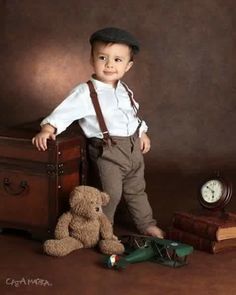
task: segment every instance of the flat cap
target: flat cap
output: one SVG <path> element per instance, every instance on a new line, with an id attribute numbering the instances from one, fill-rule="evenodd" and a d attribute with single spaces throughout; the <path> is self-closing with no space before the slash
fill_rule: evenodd
<path id="1" fill-rule="evenodd" d="M 133 49 L 133 53 L 136 54 L 139 52 L 140 48 L 138 41 L 128 32 L 122 29 L 114 27 L 108 27 L 97 31 L 92 34 L 89 40 L 91 45 L 96 41 L 111 42 L 117 43 L 121 43 L 125 44 L 129 46 Z"/>

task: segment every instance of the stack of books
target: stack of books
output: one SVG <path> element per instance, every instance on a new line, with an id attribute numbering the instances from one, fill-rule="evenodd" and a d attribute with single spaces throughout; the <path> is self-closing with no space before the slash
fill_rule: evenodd
<path id="1" fill-rule="evenodd" d="M 177 241 L 191 245 L 196 249 L 208 252 L 213 254 L 229 250 L 234 249 L 236 250 L 236 213 L 228 213 L 224 215 L 210 214 L 204 214 L 184 212 L 175 212 L 173 218 L 172 225 L 169 231 L 168 236 L 169 239 Z"/>

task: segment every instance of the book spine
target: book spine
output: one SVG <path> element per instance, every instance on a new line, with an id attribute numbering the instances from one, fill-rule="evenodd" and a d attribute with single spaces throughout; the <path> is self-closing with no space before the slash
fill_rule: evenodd
<path id="1" fill-rule="evenodd" d="M 200 220 L 196 220 L 190 216 L 187 216 L 176 213 L 175 215 L 174 213 L 173 224 L 174 227 L 187 232 L 198 235 L 199 236 L 206 239 L 218 241 L 218 237 L 217 232 L 219 227 L 217 225 L 208 223 L 205 221 Z"/>
<path id="2" fill-rule="evenodd" d="M 194 247 L 195 249 L 205 251 L 211 253 L 215 253 L 215 251 L 214 242 L 213 242 L 209 240 L 190 233 L 188 232 L 186 232 L 176 228 L 171 228 L 168 234 L 168 238 L 175 241 L 188 244 Z"/>

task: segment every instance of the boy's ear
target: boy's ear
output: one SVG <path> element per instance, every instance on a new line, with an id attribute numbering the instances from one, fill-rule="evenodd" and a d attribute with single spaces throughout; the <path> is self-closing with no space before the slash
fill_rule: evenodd
<path id="1" fill-rule="evenodd" d="M 126 72 L 128 72 L 133 65 L 135 63 L 133 61 L 129 61 L 129 63 L 128 63 L 126 68 Z"/>

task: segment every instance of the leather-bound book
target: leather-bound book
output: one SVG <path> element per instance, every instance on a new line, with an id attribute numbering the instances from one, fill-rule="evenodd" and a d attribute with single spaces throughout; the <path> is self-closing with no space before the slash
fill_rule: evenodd
<path id="1" fill-rule="evenodd" d="M 188 244 L 194 247 L 195 249 L 207 252 L 214 254 L 221 252 L 230 251 L 228 250 L 236 249 L 236 238 L 219 241 L 214 241 L 200 237 L 194 234 L 172 227 L 169 232 L 168 234 L 168 238 L 175 241 Z"/>
<path id="2" fill-rule="evenodd" d="M 202 214 L 186 212 L 175 212 L 173 218 L 172 223 L 173 227 L 196 235 L 203 238 L 214 241 L 220 241 L 228 239 L 236 238 L 236 213 L 228 213 L 224 215 L 210 214 Z"/>

